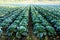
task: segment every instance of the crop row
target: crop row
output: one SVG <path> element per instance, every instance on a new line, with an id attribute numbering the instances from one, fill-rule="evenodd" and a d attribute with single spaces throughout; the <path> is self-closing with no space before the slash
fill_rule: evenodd
<path id="1" fill-rule="evenodd" d="M 27 37 L 29 35 L 30 31 L 33 31 L 31 34 L 34 34 L 36 37 L 40 39 L 43 40 L 43 38 L 47 36 L 47 37 L 51 37 L 52 36 L 52 37 L 56 37 L 56 35 L 60 35 L 60 19 L 59 18 L 60 18 L 60 15 L 58 14 L 59 13 L 59 11 L 58 12 L 56 11 L 55 12 L 52 12 L 52 9 L 49 9 L 49 7 L 46 8 L 46 7 L 45 8 L 41 6 L 41 7 L 37 5 L 36 7 L 34 4 L 33 6 L 21 7 L 21 8 L 18 7 L 18 8 L 13 8 L 13 9 L 6 8 L 7 9 L 1 8 L 3 10 L 1 12 L 6 10 L 8 10 L 6 11 L 7 13 L 4 12 L 3 14 L 4 16 L 2 16 L 0 17 L 0 38 L 1 36 L 4 36 L 4 35 L 8 37 L 11 37 L 12 38 L 12 40 L 15 38 L 18 38 L 20 40 L 21 39 L 22 40 L 23 39 L 23 40 L 25 40 L 25 39 L 23 39 L 24 37 Z M 32 22 L 32 25 L 31 25 L 31 22 Z M 30 26 L 32 26 L 32 28 Z M 31 29 L 29 29 L 30 27 Z M 29 22 L 29 21 L 31 21 Z M 33 29 L 31 30 L 31 29 Z M 9 9 L 9 10 L 8 9 Z M 59 10 L 59 9 L 58 9 Z M 53 10 L 54 11 L 54 10 Z M 21 38 L 22 38 L 22 39 Z"/>
<path id="2" fill-rule="evenodd" d="M 19 9 L 15 11 L 10 13 L 10 15 L 8 12 L 9 16 L 5 18 L 4 19 L 4 20 L 0 22 L 0 36 L 2 36 L 6 35 L 8 37 L 12 37 L 21 38 L 21 36 L 25 37 L 27 35 L 28 31 L 27 27 L 28 23 L 28 9 L 30 9 L 25 7 L 20 9 L 19 7 Z"/>

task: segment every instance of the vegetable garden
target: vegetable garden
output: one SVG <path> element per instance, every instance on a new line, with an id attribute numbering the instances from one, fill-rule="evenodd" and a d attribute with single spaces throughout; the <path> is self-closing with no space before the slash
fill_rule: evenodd
<path id="1" fill-rule="evenodd" d="M 0 7 L 0 40 L 60 40 L 60 8 L 57 6 L 46 6 L 32 5 L 28 5 L 30 6 L 26 6 L 14 7 L 15 8 L 9 7 Z"/>

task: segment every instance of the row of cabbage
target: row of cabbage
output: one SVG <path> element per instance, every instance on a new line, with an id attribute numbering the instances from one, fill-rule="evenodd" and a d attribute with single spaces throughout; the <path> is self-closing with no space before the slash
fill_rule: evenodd
<path id="1" fill-rule="evenodd" d="M 13 36 L 17 38 L 21 38 L 21 36 L 27 36 L 28 34 L 27 35 L 28 31 L 27 27 L 28 21 L 28 12 L 29 8 L 27 7 L 28 8 L 25 7 L 21 9 L 20 8 L 17 10 L 13 12 L 11 12 L 11 15 L 3 20 L 0 24 L 0 36 L 4 36 L 5 35 L 9 37 L 13 37 Z"/>
<path id="2" fill-rule="evenodd" d="M 8 13 L 14 10 L 18 8 L 14 8 L 4 7 L 0 7 L 0 17 L 2 17 L 6 15 L 6 14 L 10 14 Z"/>
<path id="3" fill-rule="evenodd" d="M 43 6 L 42 8 L 44 8 L 46 10 L 49 11 L 50 13 L 58 17 L 60 17 L 60 8 L 59 8 L 60 6 L 58 6 L 56 5 L 56 6 Z M 56 7 L 57 6 L 57 7 Z"/>
<path id="4" fill-rule="evenodd" d="M 31 7 L 31 10 L 32 14 L 31 14 L 34 27 L 33 29 L 33 33 L 39 38 L 41 39 L 46 36 L 50 36 L 55 37 L 56 33 L 55 30 L 47 20 L 40 14 L 38 12 L 34 7 Z"/>
<path id="5" fill-rule="evenodd" d="M 39 7 L 36 7 L 39 11 L 40 14 L 52 25 L 52 28 L 53 26 L 56 32 L 56 35 L 60 35 L 60 21 L 59 17 L 58 17 L 53 14 L 50 14 L 52 13 L 48 11 L 43 8 Z M 56 14 L 57 14 L 57 13 L 56 12 Z"/>
<path id="6" fill-rule="evenodd" d="M 20 7 L 11 8 L 7 7 L 0 7 L 1 11 L 0 9 L 0 22 L 1 22 L 8 17 L 9 17 L 14 14 L 12 13 L 19 9 L 23 10 L 22 9 L 22 7 L 18 8 Z"/>

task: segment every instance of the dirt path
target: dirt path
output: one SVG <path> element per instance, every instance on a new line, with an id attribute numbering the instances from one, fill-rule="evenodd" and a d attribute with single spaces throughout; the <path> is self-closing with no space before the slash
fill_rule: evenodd
<path id="1" fill-rule="evenodd" d="M 29 20 L 28 24 L 29 34 L 29 40 L 37 40 L 37 39 L 33 34 L 33 26 L 32 22 L 31 11 L 31 7 L 29 7 Z"/>

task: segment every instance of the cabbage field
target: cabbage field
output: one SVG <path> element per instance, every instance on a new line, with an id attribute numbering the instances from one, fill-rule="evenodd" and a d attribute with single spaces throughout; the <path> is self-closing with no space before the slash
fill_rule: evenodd
<path id="1" fill-rule="evenodd" d="M 0 6 L 0 40 L 60 40 L 60 6 L 56 5 L 58 6 L 54 5 L 29 5 L 25 6 L 13 7 L 4 7 Z"/>

